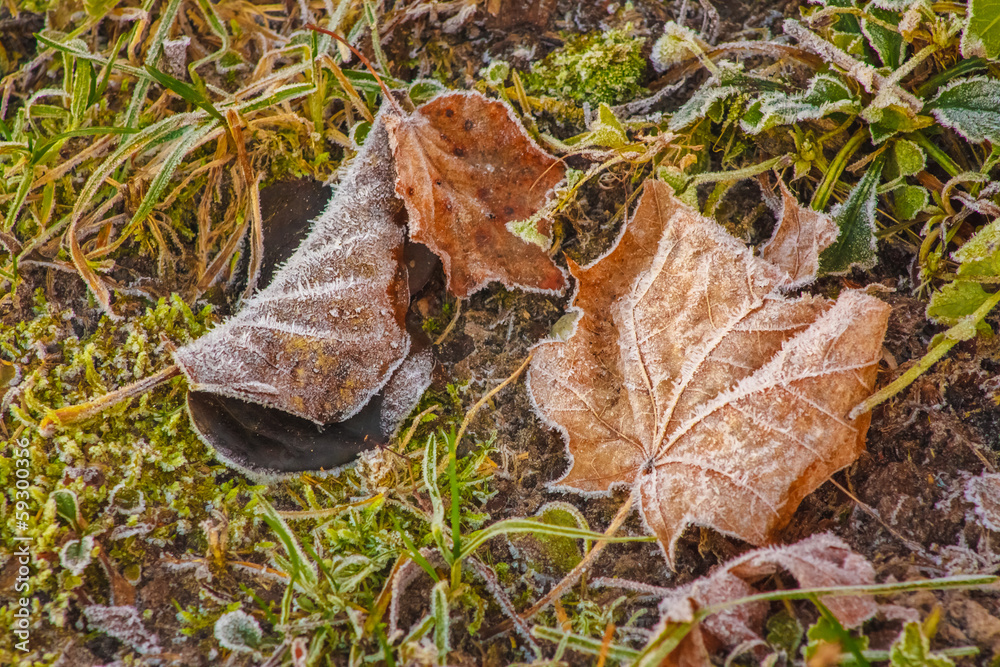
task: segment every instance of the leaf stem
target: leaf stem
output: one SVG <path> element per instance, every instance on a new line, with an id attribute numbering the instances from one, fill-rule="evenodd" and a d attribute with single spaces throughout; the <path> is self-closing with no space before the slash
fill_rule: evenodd
<path id="1" fill-rule="evenodd" d="M 976 334 L 976 325 L 983 320 L 1000 301 L 1000 290 L 990 296 L 977 310 L 965 317 L 957 324 L 943 333 L 942 340 L 927 353 L 920 361 L 891 383 L 851 410 L 848 417 L 854 419 L 897 394 L 908 386 L 918 377 L 930 368 L 958 343 L 973 338 Z"/>
<path id="2" fill-rule="evenodd" d="M 934 161 L 952 177 L 958 176 L 963 171 L 942 149 L 932 142 L 920 131 L 911 133 L 910 138 L 926 151 Z"/>
<path id="3" fill-rule="evenodd" d="M 181 371 L 177 365 L 172 365 L 155 374 L 131 384 L 84 403 L 49 411 L 39 424 L 39 432 L 47 438 L 53 434 L 57 425 L 65 426 L 83 421 L 94 416 L 118 403 L 138 396 L 179 375 Z"/>
<path id="4" fill-rule="evenodd" d="M 731 182 L 748 179 L 768 171 L 774 168 L 780 168 L 790 157 L 786 155 L 781 155 L 757 164 L 735 170 L 702 173 L 692 176 L 684 185 L 682 192 L 688 189 L 705 183 L 722 182 Z"/>
<path id="5" fill-rule="evenodd" d="M 868 133 L 867 127 L 863 126 L 853 134 L 835 156 L 822 180 L 816 190 L 809 206 L 814 210 L 821 211 L 825 209 L 828 203 L 834 187 L 852 156 L 867 137 Z"/>

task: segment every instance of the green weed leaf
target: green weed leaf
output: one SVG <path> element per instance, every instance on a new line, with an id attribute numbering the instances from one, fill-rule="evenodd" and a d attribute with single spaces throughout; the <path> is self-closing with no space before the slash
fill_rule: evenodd
<path id="1" fill-rule="evenodd" d="M 859 657 L 867 647 L 869 639 L 865 636 L 855 637 L 831 616 L 823 616 L 812 626 L 807 630 L 807 637 L 809 641 L 805 649 L 805 655 L 807 662 L 817 654 L 823 644 L 831 644 L 839 646 L 842 653 L 848 653 Z M 867 665 L 867 660 L 861 663 Z"/>
<path id="2" fill-rule="evenodd" d="M 944 87 L 927 106 L 940 123 L 952 129 L 970 142 L 980 143 L 988 139 L 996 144 L 1000 138 L 1000 81 L 980 76 L 956 81 Z"/>
<path id="3" fill-rule="evenodd" d="M 225 117 L 215 107 L 202 91 L 159 70 L 148 64 L 144 68 L 146 73 L 159 84 L 175 93 L 183 99 L 203 110 L 218 121 L 225 127 L 226 123 Z"/>
<path id="4" fill-rule="evenodd" d="M 52 493 L 57 516 L 66 521 L 73 530 L 79 533 L 81 530 L 82 518 L 79 509 L 76 495 L 72 490 L 66 489 L 58 489 Z"/>
<path id="5" fill-rule="evenodd" d="M 960 319 L 974 313 L 990 296 L 979 283 L 965 280 L 956 280 L 945 285 L 931 297 L 927 310 L 927 316 L 937 322 L 951 326 L 957 324 Z"/>
<path id="6" fill-rule="evenodd" d="M 979 56 L 995 59 L 1000 55 L 1000 0 L 970 0 L 968 5 L 966 23 L 961 42 L 962 55 L 968 58 Z"/>
<path id="7" fill-rule="evenodd" d="M 872 268 L 876 262 L 875 211 L 877 199 L 877 188 L 880 179 L 884 158 L 879 156 L 866 172 L 863 178 L 852 190 L 844 202 L 834 207 L 831 213 L 840 231 L 837 240 L 820 255 L 820 274 L 843 274 L 855 266 L 865 270 Z"/>
<path id="8" fill-rule="evenodd" d="M 893 644 L 890 650 L 890 663 L 892 667 L 949 667 L 955 664 L 951 659 L 941 654 L 931 653 L 930 648 L 930 640 L 924 633 L 919 623 L 911 622 L 906 624 L 901 634 Z"/>
<path id="9" fill-rule="evenodd" d="M 873 20 L 863 19 L 861 23 L 862 30 L 884 66 L 894 70 L 899 68 L 905 58 L 906 48 L 906 43 L 899 32 L 890 29 Z M 866 12 L 876 19 L 892 25 L 898 25 L 902 15 L 896 11 L 891 11 L 870 5 L 866 8 Z"/>
<path id="10" fill-rule="evenodd" d="M 839 79 L 829 74 L 822 73 L 812 78 L 806 92 L 791 95 L 779 91 L 763 93 L 748 109 L 741 122 L 742 128 L 753 135 L 779 125 L 795 124 L 807 120 L 815 120 L 837 113 L 856 115 L 861 111 L 861 104 L 848 86 Z"/>
<path id="11" fill-rule="evenodd" d="M 919 145 L 912 141 L 901 139 L 894 142 L 892 149 L 892 159 L 888 165 L 891 169 L 887 169 L 887 176 L 894 178 L 914 175 L 925 169 L 926 163 L 926 157 L 924 151 Z"/>
<path id="12" fill-rule="evenodd" d="M 895 205 L 897 218 L 902 221 L 912 220 L 918 214 L 926 208 L 929 202 L 929 195 L 927 189 L 921 186 L 914 186 L 906 185 L 898 188 L 893 192 L 893 200 Z"/>
<path id="13" fill-rule="evenodd" d="M 959 248 L 952 256 L 964 265 L 990 260 L 1000 260 L 1000 218 L 985 226 Z"/>

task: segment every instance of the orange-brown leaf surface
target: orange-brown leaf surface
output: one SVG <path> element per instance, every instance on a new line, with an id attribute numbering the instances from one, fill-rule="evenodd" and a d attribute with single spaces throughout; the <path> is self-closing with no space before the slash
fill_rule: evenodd
<path id="1" fill-rule="evenodd" d="M 812 282 L 816 277 L 819 266 L 819 254 L 837 239 L 839 230 L 834 220 L 827 214 L 801 205 L 782 180 L 778 179 L 781 195 L 781 209 L 777 226 L 771 238 L 761 249 L 761 257 L 787 273 L 786 288 L 797 288 Z"/>
<path id="2" fill-rule="evenodd" d="M 506 223 L 530 218 L 544 205 L 551 189 L 564 178 L 564 167 L 532 141 L 506 105 L 477 93 L 458 92 L 439 95 L 407 116 L 386 116 L 397 172 L 396 191 L 406 203 L 411 240 L 427 245 L 442 259 L 451 293 L 464 298 L 492 281 L 538 291 L 562 291 L 566 277 L 540 246 L 525 241 L 507 230 Z M 549 237 L 548 223 L 542 223 L 539 232 Z"/>
<path id="3" fill-rule="evenodd" d="M 757 545 L 767 543 L 789 520 L 803 498 L 862 452 L 870 416 L 848 421 L 845 414 L 871 392 L 890 308 L 880 300 L 855 290 L 845 290 L 836 302 L 811 295 L 789 300 L 776 291 L 786 278 L 785 272 L 756 257 L 720 227 L 675 198 L 666 184 L 650 180 L 634 215 L 610 253 L 588 267 L 569 266 L 580 285 L 573 304 L 581 313 L 574 333 L 566 342 L 550 341 L 537 346 L 529 373 L 529 391 L 542 418 L 563 433 L 573 464 L 556 486 L 586 493 L 602 493 L 617 485 L 638 487 L 642 516 L 673 564 L 675 541 L 688 524 L 707 526 Z"/>

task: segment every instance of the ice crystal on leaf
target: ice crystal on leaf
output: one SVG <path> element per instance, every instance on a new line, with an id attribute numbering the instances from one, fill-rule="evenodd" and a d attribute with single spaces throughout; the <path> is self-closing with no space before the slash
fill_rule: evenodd
<path id="1" fill-rule="evenodd" d="M 852 551 L 841 539 L 829 534 L 819 534 L 792 545 L 759 549 L 745 554 L 726 563 L 710 574 L 682 587 L 670 591 L 660 604 L 660 628 L 670 623 L 690 622 L 694 610 L 743 598 L 760 592 L 752 583 L 784 571 L 794 577 L 802 588 L 863 585 L 875 583 L 873 567 L 866 559 Z M 759 602 L 729 608 L 709 617 L 691 631 L 670 655 L 667 664 L 691 666 L 711 664 L 705 640 L 733 647 L 742 642 L 760 641 L 768 604 Z M 856 627 L 876 613 L 877 608 L 873 599 L 866 596 L 837 596 L 823 598 L 823 602 L 846 628 Z"/>
<path id="2" fill-rule="evenodd" d="M 805 91 L 793 95 L 782 91 L 765 92 L 749 107 L 740 122 L 744 130 L 754 135 L 778 125 L 796 124 L 808 120 L 816 120 L 835 113 L 858 114 L 861 109 L 861 102 L 848 86 L 838 78 L 822 72 L 814 77 Z"/>
<path id="3" fill-rule="evenodd" d="M 831 211 L 831 215 L 839 230 L 836 240 L 820 255 L 819 262 L 820 272 L 824 274 L 844 274 L 856 266 L 865 270 L 872 268 L 877 263 L 877 242 L 875 234 L 875 213 L 878 196 L 878 187 L 884 162 L 880 156 L 874 162 L 842 203 L 836 205 Z"/>
<path id="4" fill-rule="evenodd" d="M 977 477 L 970 478 L 966 483 L 964 491 L 965 499 L 972 504 L 976 515 L 985 527 L 991 531 L 1000 532 L 1000 474 L 992 473 L 985 473 Z"/>
<path id="5" fill-rule="evenodd" d="M 446 93 L 419 107 L 412 115 L 385 117 L 397 170 L 396 191 L 404 201 L 409 215 L 410 238 L 431 248 L 444 264 L 450 292 L 463 298 L 496 280 L 507 286 L 539 291 L 562 291 L 566 277 L 538 244 L 529 242 L 509 231 L 506 223 L 529 219 L 544 205 L 552 188 L 564 178 L 566 168 L 534 143 L 506 105 L 477 93 Z M 539 220 L 537 234 L 549 238 L 548 220 Z"/>
<path id="6" fill-rule="evenodd" d="M 223 614 L 216 622 L 214 626 L 214 635 L 222 647 L 237 652 L 253 652 L 259 647 L 262 637 L 261 629 L 256 619 L 240 609 Z"/>
<path id="7" fill-rule="evenodd" d="M 850 421 L 845 415 L 872 391 L 890 307 L 858 290 L 844 290 L 836 302 L 810 295 L 788 300 L 778 293 L 786 273 L 754 255 L 717 225 L 678 200 L 663 182 L 647 181 L 640 205 L 610 253 L 586 268 L 569 264 L 579 284 L 573 307 L 582 312 L 574 333 L 566 342 L 548 341 L 537 346 L 528 377 L 529 391 L 542 418 L 563 433 L 573 464 L 555 487 L 586 493 L 605 493 L 615 485 L 636 487 L 644 520 L 673 564 L 675 543 L 687 524 L 700 524 L 758 545 L 766 543 L 787 523 L 803 498 L 862 453 L 870 415 Z"/>

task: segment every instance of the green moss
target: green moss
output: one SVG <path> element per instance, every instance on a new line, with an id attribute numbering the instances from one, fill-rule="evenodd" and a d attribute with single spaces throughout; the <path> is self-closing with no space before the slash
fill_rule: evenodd
<path id="1" fill-rule="evenodd" d="M 238 509 L 255 489 L 241 477 L 232 478 L 192 430 L 184 407 L 185 385 L 180 378 L 105 412 L 90 421 L 57 430 L 51 438 L 42 437 L 36 426 L 47 410 L 80 403 L 159 371 L 171 362 L 168 348 L 161 340 L 161 334 L 178 346 L 205 332 L 210 319 L 208 308 L 195 315 L 178 296 L 164 300 L 127 323 L 102 319 L 93 333 L 81 339 L 73 331 L 74 312 L 53 309 L 38 295 L 34 318 L 0 333 L 0 354 L 20 367 L 22 378 L 4 425 L 9 438 L 0 443 L 0 482 L 5 490 L 0 499 L 0 549 L 10 553 L 20 537 L 30 537 L 33 560 L 29 596 L 37 606 L 32 617 L 63 628 L 76 590 L 83 586 L 91 600 L 108 602 L 95 558 L 79 577 L 61 566 L 58 553 L 67 541 L 90 535 L 120 571 L 143 562 L 149 552 L 157 553 L 186 533 L 189 550 L 201 555 L 207 546 L 201 533 L 191 529 L 219 509 L 229 512 L 229 532 L 236 542 L 252 519 Z M 14 518 L 17 505 L 13 449 L 27 443 L 29 459 L 27 523 L 18 531 Z M 75 496 L 80 521 L 57 516 L 54 492 L 67 490 Z M 0 639 L 0 663 L 12 639 L 9 632 Z M 0 619 L 11 613 L 13 607 L 0 607 Z M 243 502 L 232 502 L 238 494 Z"/>
<path id="2" fill-rule="evenodd" d="M 606 32 L 598 31 L 570 38 L 565 45 L 534 65 L 531 72 L 525 77 L 529 92 L 545 94 L 560 98 L 590 103 L 595 106 L 600 103 L 615 104 L 634 97 L 641 89 L 640 82 L 646 68 L 646 61 L 642 54 L 644 38 L 630 36 L 627 29 L 617 29 Z"/>

